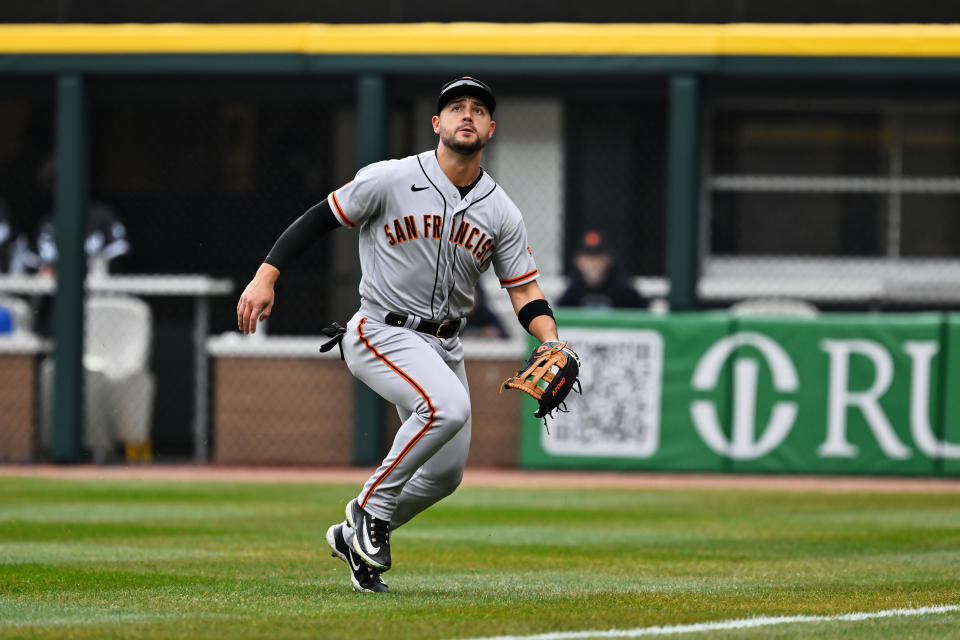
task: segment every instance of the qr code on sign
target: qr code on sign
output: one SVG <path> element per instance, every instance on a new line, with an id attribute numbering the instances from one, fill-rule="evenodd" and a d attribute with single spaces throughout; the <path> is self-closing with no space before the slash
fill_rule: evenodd
<path id="1" fill-rule="evenodd" d="M 549 422 L 550 433 L 541 433 L 541 443 L 546 452 L 554 455 L 614 457 L 649 457 L 656 453 L 659 444 L 663 354 L 663 340 L 659 333 L 647 330 L 631 331 L 570 329 L 564 336 L 581 357 L 580 377 L 583 395 L 571 393 L 566 400 L 569 413 L 554 412 L 555 419 Z"/>

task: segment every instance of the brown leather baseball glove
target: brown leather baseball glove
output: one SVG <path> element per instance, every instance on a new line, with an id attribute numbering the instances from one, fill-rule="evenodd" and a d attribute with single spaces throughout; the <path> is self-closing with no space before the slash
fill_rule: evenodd
<path id="1" fill-rule="evenodd" d="M 526 362 L 523 369 L 503 382 L 500 391 L 511 388 L 523 391 L 538 401 L 539 407 L 534 417 L 543 418 L 546 425 L 546 416 L 552 416 L 553 410 L 567 411 L 564 400 L 572 389 L 581 392 L 579 380 L 579 356 L 564 342 L 545 342 L 534 350 Z"/>

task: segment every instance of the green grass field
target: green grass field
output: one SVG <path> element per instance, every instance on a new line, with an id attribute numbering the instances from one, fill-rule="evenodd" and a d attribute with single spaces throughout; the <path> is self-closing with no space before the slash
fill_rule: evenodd
<path id="1" fill-rule="evenodd" d="M 273 638 L 450 639 L 669 626 L 767 616 L 822 615 L 960 604 L 960 494 L 872 494 L 745 490 L 503 489 L 465 487 L 393 536 L 394 569 L 384 575 L 392 594 L 361 594 L 351 591 L 344 563 L 330 557 L 323 535 L 357 487 L 338 485 L 198 483 L 134 480 L 64 480 L 0 477 L 0 638 Z M 950 611 L 862 620 L 799 621 L 747 629 L 690 631 L 683 638 L 960 638 L 960 611 Z"/>

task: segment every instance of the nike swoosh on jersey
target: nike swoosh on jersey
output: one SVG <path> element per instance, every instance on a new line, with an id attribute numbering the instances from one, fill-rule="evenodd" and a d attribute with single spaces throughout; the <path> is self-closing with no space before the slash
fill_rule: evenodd
<path id="1" fill-rule="evenodd" d="M 429 186 L 425 187 L 418 187 L 414 184 L 412 185 L 411 186 L 411 191 L 416 192 L 424 190 L 429 189 Z"/>
<path id="2" fill-rule="evenodd" d="M 379 552 L 380 548 L 379 546 L 374 547 L 371 542 L 369 536 L 367 525 L 366 517 L 364 517 L 363 526 L 363 541 L 365 545 L 366 551 L 371 554 L 375 554 Z"/>

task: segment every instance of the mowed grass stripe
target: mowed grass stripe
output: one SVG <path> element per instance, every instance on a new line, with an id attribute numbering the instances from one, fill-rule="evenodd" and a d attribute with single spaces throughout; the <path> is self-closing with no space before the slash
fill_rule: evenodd
<path id="1" fill-rule="evenodd" d="M 605 638 L 631 638 L 661 635 L 674 635 L 720 631 L 748 629 L 778 625 L 799 624 L 819 622 L 855 622 L 893 617 L 907 617 L 946 613 L 960 610 L 960 605 L 936 605 L 910 609 L 895 609 L 873 612 L 850 613 L 834 616 L 787 616 L 765 617 L 707 622 L 683 625 L 658 626 L 635 629 L 592 630 L 575 632 L 560 632 L 521 636 L 486 636 L 465 640 L 585 640 Z"/>
<path id="2" fill-rule="evenodd" d="M 0 618 L 2 627 L 18 628 L 31 627 L 66 627 L 109 624 L 114 625 L 133 625 L 137 623 L 168 621 L 176 624 L 186 616 L 181 612 L 162 612 L 154 613 L 113 611 L 83 607 L 58 607 L 58 611 L 53 614 L 42 607 L 38 608 L 35 602 L 26 600 L 16 601 L 0 599 Z M 197 613 L 193 617 L 211 620 L 223 616 L 207 613 Z"/>
<path id="3" fill-rule="evenodd" d="M 960 498 L 950 494 L 842 493 L 749 490 L 507 489 L 465 487 L 394 534 L 394 569 L 384 575 L 393 592 L 384 597 L 351 592 L 344 563 L 330 557 L 322 535 L 358 488 L 351 485 L 247 484 L 146 481 L 62 480 L 0 477 L 0 638 L 343 638 L 363 634 L 400 640 L 456 638 L 674 626 L 769 616 L 837 616 L 852 611 L 875 611 L 960 602 L 956 569 L 960 555 Z M 942 620 L 960 618 L 955 612 L 901 620 L 844 622 L 841 638 L 872 638 L 945 637 Z M 786 626 L 722 632 L 742 637 L 793 637 Z M 806 622 L 800 636 L 839 622 Z"/>

